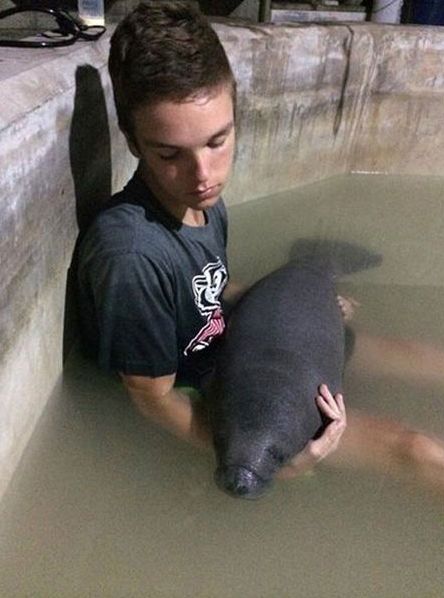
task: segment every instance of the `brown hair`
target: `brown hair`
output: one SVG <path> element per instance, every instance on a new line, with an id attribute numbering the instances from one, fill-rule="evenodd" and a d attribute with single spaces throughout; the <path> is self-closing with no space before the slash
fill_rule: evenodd
<path id="1" fill-rule="evenodd" d="M 132 112 L 142 104 L 156 103 L 163 100 L 181 101 L 207 90 L 226 84 L 231 85 L 234 101 L 236 85 L 224 48 L 206 18 L 191 2 L 182 0 L 147 0 L 140 4 L 119 23 L 111 39 L 111 46 L 108 66 L 112 81 L 119 126 L 129 137 L 133 139 Z"/>

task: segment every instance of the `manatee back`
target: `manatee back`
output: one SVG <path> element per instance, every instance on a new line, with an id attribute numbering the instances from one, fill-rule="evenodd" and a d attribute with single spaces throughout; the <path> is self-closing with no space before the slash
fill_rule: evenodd
<path id="1" fill-rule="evenodd" d="M 340 389 L 343 366 L 344 350 L 343 325 L 337 304 L 332 280 L 322 272 L 308 268 L 292 265 L 276 271 L 255 285 L 236 307 L 232 315 L 217 371 L 217 381 L 220 391 L 213 419 L 215 440 L 224 438 L 226 459 L 258 462 L 259 438 L 264 439 L 287 460 L 301 450 L 311 438 L 320 433 L 323 423 L 315 399 L 319 385 L 326 382 L 334 392 Z M 251 454 L 248 458 L 248 446 Z"/>
<path id="2" fill-rule="evenodd" d="M 228 326 L 224 344 L 216 369 L 214 400 L 210 411 L 218 466 L 215 477 L 219 486 L 234 495 L 246 498 L 258 496 L 270 482 L 279 467 L 303 448 L 308 441 L 320 433 L 324 423 L 314 401 L 320 383 L 326 383 L 334 394 L 341 389 L 344 364 L 344 330 L 342 318 L 337 304 L 334 282 L 336 275 L 376 265 L 380 262 L 380 257 L 366 250 L 359 251 L 350 244 L 328 244 L 310 241 L 299 245 L 296 260 L 267 276 L 254 285 L 233 310 Z"/>
<path id="3" fill-rule="evenodd" d="M 325 275 L 324 271 L 312 267 L 291 264 L 274 272 L 254 285 L 234 309 L 229 324 L 222 357 L 225 372 L 222 376 L 227 380 L 241 380 L 253 366 L 263 372 L 262 379 L 269 372 L 269 382 L 287 384 L 287 377 L 297 373 L 304 380 L 318 375 L 335 390 L 340 385 L 344 362 L 344 334 L 342 317 L 337 302 L 333 278 Z"/>

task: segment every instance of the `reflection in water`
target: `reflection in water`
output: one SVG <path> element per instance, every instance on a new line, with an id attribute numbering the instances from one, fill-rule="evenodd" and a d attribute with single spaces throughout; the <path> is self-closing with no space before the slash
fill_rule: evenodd
<path id="1" fill-rule="evenodd" d="M 0 521 L 0 596 L 133 597 L 137 596 L 179 598 L 303 596 L 321 598 L 341 595 L 352 598 L 442 596 L 443 508 L 423 491 L 393 481 L 389 476 L 320 469 L 312 476 L 276 485 L 270 495 L 255 504 L 228 498 L 213 485 L 213 458 L 185 445 L 141 419 L 130 406 L 119 383 L 74 354 L 67 364 L 63 393 L 51 403 L 3 503 Z M 360 176 L 333 179 L 277 197 L 231 208 L 231 265 L 233 277 L 248 282 L 286 261 L 290 247 L 297 237 L 314 235 L 357 242 L 383 253 L 382 266 L 350 277 L 339 289 L 362 303 L 355 317 L 356 328 L 376 337 L 401 337 L 439 347 L 444 345 L 444 321 L 442 313 L 443 259 L 441 250 L 444 209 L 440 180 L 413 178 L 404 179 Z M 444 378 L 436 367 L 434 377 L 409 377 L 351 367 L 346 374 L 345 393 L 349 405 L 373 414 L 388 415 L 440 435 L 444 427 Z"/>

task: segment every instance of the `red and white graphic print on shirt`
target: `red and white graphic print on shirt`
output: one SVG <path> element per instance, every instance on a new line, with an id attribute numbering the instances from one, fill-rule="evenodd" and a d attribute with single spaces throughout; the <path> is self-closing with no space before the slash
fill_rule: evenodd
<path id="1" fill-rule="evenodd" d="M 225 328 L 225 323 L 220 298 L 223 290 L 226 285 L 228 277 L 226 268 L 219 257 L 217 262 L 209 263 L 203 268 L 202 273 L 192 278 L 192 285 L 195 303 L 201 315 L 207 317 L 207 322 L 200 330 L 184 350 L 184 354 L 201 350 L 209 346 L 214 338 L 221 335 Z"/>

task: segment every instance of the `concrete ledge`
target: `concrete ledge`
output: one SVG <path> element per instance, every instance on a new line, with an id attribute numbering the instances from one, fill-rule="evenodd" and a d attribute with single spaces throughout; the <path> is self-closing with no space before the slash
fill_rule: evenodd
<path id="1" fill-rule="evenodd" d="M 106 68 L 110 32 L 98 42 L 51 50 L 2 49 L 0 64 L 0 198 L 2 214 L 0 225 L 0 367 L 0 494 L 5 489 L 47 400 L 61 377 L 64 329 L 63 316 L 67 273 L 80 223 L 84 227 L 102 201 L 126 182 L 135 166 L 116 123 L 110 83 Z M 444 78 L 441 74 L 444 55 L 444 32 L 438 28 L 400 27 L 365 25 L 289 25 L 247 26 L 225 21 L 214 25 L 225 45 L 239 82 L 239 116 L 238 155 L 233 180 L 225 196 L 230 205 L 288 189 L 298 185 L 348 171 L 360 171 L 441 175 L 444 156 L 444 132 L 437 125 L 444 117 Z"/>
<path id="2" fill-rule="evenodd" d="M 329 10 L 325 8 L 321 10 L 311 9 L 297 10 L 298 9 L 275 9 L 271 11 L 271 21 L 275 23 L 302 22 L 312 22 L 316 23 L 323 22 L 339 22 L 343 23 L 350 22 L 362 22 L 366 20 L 366 13 L 364 9 L 360 10 Z"/>

